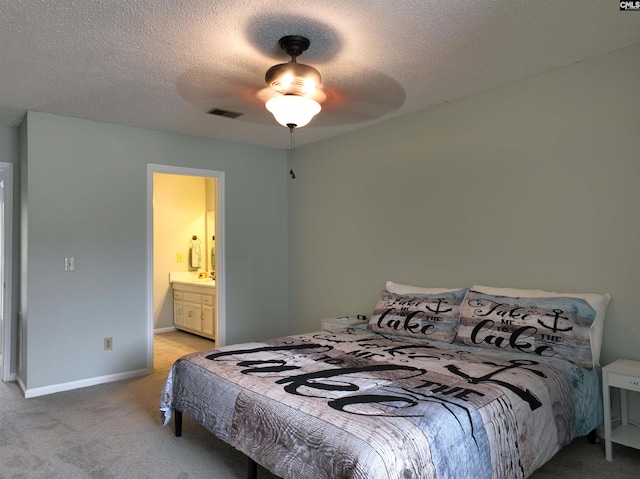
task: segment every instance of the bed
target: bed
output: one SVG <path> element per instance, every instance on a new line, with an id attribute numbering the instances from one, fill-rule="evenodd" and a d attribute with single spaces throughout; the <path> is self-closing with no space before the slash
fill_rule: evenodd
<path id="1" fill-rule="evenodd" d="M 160 407 L 164 425 L 176 414 L 176 435 L 181 433 L 180 419 L 184 413 L 270 471 L 283 479 L 318 478 L 408 479 L 413 478 L 526 478 L 575 437 L 589 434 L 603 422 L 598 363 L 601 331 L 609 295 L 577 295 L 476 286 L 462 289 L 417 288 L 388 282 L 367 324 L 338 331 L 323 331 L 223 347 L 184 356 L 172 366 L 162 391 Z"/>

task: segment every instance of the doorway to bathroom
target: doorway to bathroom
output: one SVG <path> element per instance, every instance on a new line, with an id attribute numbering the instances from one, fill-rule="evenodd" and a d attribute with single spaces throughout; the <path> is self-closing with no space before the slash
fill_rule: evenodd
<path id="1" fill-rule="evenodd" d="M 189 304 L 185 303 L 185 314 L 195 315 L 200 310 L 204 319 L 211 318 L 209 303 L 213 303 L 215 346 L 225 345 L 225 330 L 224 205 L 224 172 L 162 165 L 148 165 L 148 282 L 149 366 L 153 366 L 153 344 L 154 334 L 175 330 L 174 317 L 182 307 L 182 302 L 174 299 L 174 288 L 177 280 L 181 284 L 193 282 L 194 288 L 211 291 L 211 295 L 191 295 Z M 195 296 L 204 299 L 211 298 L 204 305 L 191 304 Z M 183 324 L 199 335 L 193 320 Z M 211 289 L 211 279 L 212 275 L 216 279 Z M 180 318 L 176 324 L 182 326 Z"/>

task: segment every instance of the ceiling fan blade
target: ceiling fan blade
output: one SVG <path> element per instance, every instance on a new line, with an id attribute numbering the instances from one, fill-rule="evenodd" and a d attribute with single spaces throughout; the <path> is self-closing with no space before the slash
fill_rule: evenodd
<path id="1" fill-rule="evenodd" d="M 273 116 L 266 109 L 265 104 L 267 100 L 279 94 L 264 84 L 264 73 L 267 69 L 262 66 L 256 68 L 255 61 L 247 59 L 243 62 L 234 57 L 195 67 L 184 72 L 177 80 L 177 89 L 181 98 L 205 114 L 213 109 L 225 110 L 241 114 L 236 120 L 275 126 Z M 330 126 L 361 123 L 373 120 L 389 114 L 401 107 L 406 99 L 406 93 L 397 81 L 381 72 L 374 71 L 350 61 L 331 60 L 324 65 L 318 66 L 323 76 L 323 84 L 312 97 L 321 105 L 322 111 L 313 119 L 313 126 Z M 378 94 L 382 90 L 384 95 Z"/>
<path id="2" fill-rule="evenodd" d="M 221 71 L 218 67 L 209 65 L 191 69 L 182 74 L 179 78 L 176 86 L 179 94 L 182 99 L 205 114 L 213 109 L 233 111 L 242 115 L 236 119 L 255 123 L 268 124 L 273 123 L 273 117 L 264 107 L 264 102 L 256 97 L 256 91 L 260 88 L 256 83 L 246 80 L 252 78 L 254 72 L 248 72 L 239 75 L 237 71 L 231 72 Z"/>
<path id="3" fill-rule="evenodd" d="M 324 88 L 326 99 L 322 106 L 323 108 L 322 115 L 318 115 L 314 125 L 332 125 L 358 123 L 367 121 L 382 117 L 400 108 L 406 100 L 406 93 L 397 81 L 382 73 L 360 68 L 354 71 L 354 67 L 352 63 L 347 70 L 349 74 L 335 74 L 333 78 L 330 73 L 325 74 L 326 82 Z M 386 92 L 382 97 L 379 93 L 380 89 Z M 331 69 L 341 71 L 339 67 Z M 331 81 L 335 77 L 335 84 Z"/>

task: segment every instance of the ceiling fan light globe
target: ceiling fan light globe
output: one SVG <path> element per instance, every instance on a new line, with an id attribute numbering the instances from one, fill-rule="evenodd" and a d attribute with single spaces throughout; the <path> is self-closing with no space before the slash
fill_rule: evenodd
<path id="1" fill-rule="evenodd" d="M 274 97 L 268 100 L 265 105 L 268 111 L 272 113 L 277 122 L 284 126 L 288 126 L 292 124 L 299 128 L 308 124 L 316 114 L 320 112 L 321 108 L 320 104 L 311 98 L 295 95 L 284 95 Z"/>

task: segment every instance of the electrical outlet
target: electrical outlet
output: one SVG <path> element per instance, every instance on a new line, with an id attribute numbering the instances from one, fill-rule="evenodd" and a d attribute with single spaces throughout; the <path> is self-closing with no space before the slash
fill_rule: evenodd
<path id="1" fill-rule="evenodd" d="M 182 253 L 177 253 L 177 262 L 183 262 L 184 258 Z"/>
<path id="2" fill-rule="evenodd" d="M 75 269 L 75 258 L 73 257 L 67 257 L 69 258 L 65 258 L 65 271 L 74 271 Z"/>
<path id="3" fill-rule="evenodd" d="M 113 348 L 113 341 L 112 337 L 105 337 L 104 340 L 104 350 L 112 350 Z"/>

